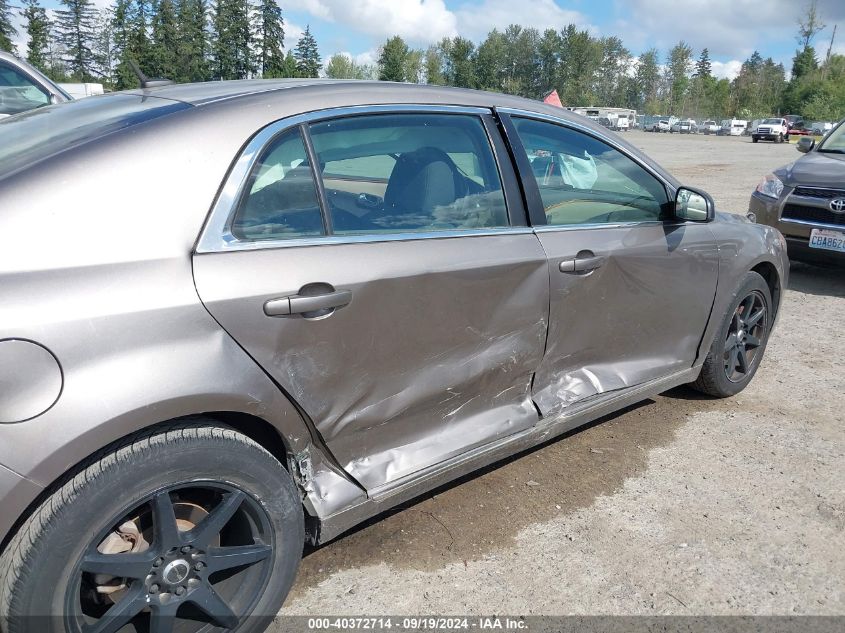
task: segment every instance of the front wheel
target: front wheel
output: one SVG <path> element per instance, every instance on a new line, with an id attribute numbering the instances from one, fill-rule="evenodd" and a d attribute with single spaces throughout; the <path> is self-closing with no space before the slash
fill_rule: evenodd
<path id="1" fill-rule="evenodd" d="M 304 525 L 301 503 L 290 475 L 274 457 L 246 436 L 208 420 L 166 426 L 131 438 L 95 458 L 46 499 L 23 524 L 0 557 L 0 615 L 11 633 L 116 633 L 123 630 L 197 632 L 223 629 L 254 633 L 263 631 L 280 607 L 293 582 L 304 544 Z"/>
<path id="2" fill-rule="evenodd" d="M 734 295 L 728 311 L 712 343 L 698 379 L 692 384 L 693 388 L 714 397 L 728 397 L 740 392 L 748 385 L 756 372 L 763 357 L 773 319 L 771 293 L 764 279 L 758 273 L 750 271 Z"/>
<path id="3" fill-rule="evenodd" d="M 758 143 L 759 139 L 758 137 L 754 136 L 752 136 L 752 139 L 753 143 Z"/>

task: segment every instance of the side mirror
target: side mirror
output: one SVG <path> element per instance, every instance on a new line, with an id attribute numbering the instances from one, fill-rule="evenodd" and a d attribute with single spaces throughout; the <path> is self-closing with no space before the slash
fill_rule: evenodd
<path id="1" fill-rule="evenodd" d="M 57 95 L 52 93 L 51 93 L 49 97 L 49 103 L 50 105 L 54 105 L 60 103 L 60 101 Z"/>
<path id="2" fill-rule="evenodd" d="M 815 145 L 815 139 L 807 136 L 802 136 L 798 141 L 796 147 L 797 150 L 802 153 L 806 153 L 812 150 Z"/>
<path id="3" fill-rule="evenodd" d="M 677 190 L 675 201 L 674 214 L 677 219 L 696 222 L 707 222 L 713 220 L 715 216 L 715 205 L 713 200 L 710 195 L 702 191 L 686 187 L 682 187 Z"/>

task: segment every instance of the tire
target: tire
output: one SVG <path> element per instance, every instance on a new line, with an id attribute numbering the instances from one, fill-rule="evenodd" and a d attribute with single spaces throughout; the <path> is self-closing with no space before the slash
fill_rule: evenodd
<path id="1" fill-rule="evenodd" d="M 713 341 L 698 378 L 691 386 L 696 390 L 715 397 L 723 398 L 737 394 L 749 384 L 757 370 L 764 354 L 772 323 L 772 300 L 769 288 L 762 276 L 752 271 L 747 274 L 732 298 L 726 315 Z M 743 342 L 735 360 L 729 350 L 737 350 L 737 346 L 732 345 L 739 340 Z M 758 319 L 751 325 L 745 322 L 750 316 Z M 757 318 L 758 308 L 763 308 L 763 314 Z M 735 336 L 738 329 L 743 333 L 739 337 Z M 730 361 L 732 368 L 729 375 L 728 365 Z M 742 363 L 746 366 L 742 372 Z"/>
<path id="2" fill-rule="evenodd" d="M 782 133 L 780 134 L 779 135 L 777 141 L 779 143 L 783 143 L 784 141 L 784 137 Z"/>
<path id="3" fill-rule="evenodd" d="M 752 139 L 753 143 L 758 143 L 759 139 L 758 137 L 754 136 L 752 136 Z"/>
<path id="4" fill-rule="evenodd" d="M 281 606 L 295 578 L 304 543 L 304 517 L 300 499 L 289 473 L 273 456 L 249 438 L 211 420 L 199 418 L 159 427 L 130 437 L 92 457 L 50 495 L 25 520 L 0 557 L 0 619 L 7 633 L 80 633 L 82 622 L 110 620 L 118 630 L 122 620 L 145 630 L 156 620 L 163 625 L 166 618 L 190 631 L 213 624 L 242 633 L 262 632 Z"/>

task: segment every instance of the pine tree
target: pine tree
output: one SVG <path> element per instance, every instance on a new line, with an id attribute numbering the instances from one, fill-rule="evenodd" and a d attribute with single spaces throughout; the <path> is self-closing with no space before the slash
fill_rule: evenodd
<path id="1" fill-rule="evenodd" d="M 121 90 L 137 86 L 137 78 L 128 63 L 129 58 L 135 60 L 132 50 L 132 24 L 131 20 L 132 0 L 117 0 L 113 7 L 112 16 L 113 54 L 117 62 L 112 81 L 117 89 Z"/>
<path id="2" fill-rule="evenodd" d="M 712 75 L 712 66 L 710 61 L 708 48 L 704 48 L 701 52 L 700 56 L 696 64 L 695 76 L 704 79 L 709 79 Z"/>
<path id="3" fill-rule="evenodd" d="M 177 76 L 177 46 L 179 38 L 176 9 L 172 0 L 160 0 L 153 6 L 154 10 L 151 22 L 151 40 L 150 56 L 151 66 L 145 70 L 145 74 L 151 76 L 172 79 Z"/>
<path id="4" fill-rule="evenodd" d="M 99 74 L 93 48 L 96 30 L 97 11 L 91 0 L 59 0 L 65 8 L 56 11 L 56 29 L 58 42 L 65 48 L 64 60 L 72 77 L 78 81 L 88 81 L 93 79 Z"/>
<path id="5" fill-rule="evenodd" d="M 321 63 L 321 59 L 316 41 L 310 30 L 310 25 L 308 25 L 296 46 L 294 54 L 297 64 L 297 72 L 300 77 L 309 78 L 314 78 L 318 77 Z"/>
<path id="6" fill-rule="evenodd" d="M 178 26 L 178 38 L 176 46 L 176 73 L 173 77 L 175 81 L 184 82 L 207 81 L 210 77 L 208 54 L 210 49 L 206 27 L 208 11 L 206 0 L 177 0 L 176 6 Z"/>
<path id="7" fill-rule="evenodd" d="M 48 48 L 51 25 L 45 9 L 39 5 L 39 0 L 24 0 L 24 8 L 22 15 L 25 21 L 25 27 L 29 39 L 27 47 L 26 59 L 31 64 L 44 72 L 49 71 L 48 56 Z"/>
<path id="8" fill-rule="evenodd" d="M 405 74 L 407 58 L 409 54 L 409 49 L 407 45 L 400 36 L 395 36 L 387 40 L 382 49 L 378 60 L 379 72 L 379 80 L 386 81 L 403 82 L 406 78 Z"/>
<path id="9" fill-rule="evenodd" d="M 252 75 L 256 70 L 255 61 L 252 49 L 253 42 L 251 24 L 251 8 L 248 0 L 217 0 L 214 10 L 213 23 L 216 37 L 214 43 L 212 55 L 217 76 L 221 79 L 244 79 Z"/>
<path id="10" fill-rule="evenodd" d="M 291 78 L 295 78 L 299 76 L 298 66 L 296 56 L 292 50 L 289 50 L 285 56 L 280 77 Z"/>
<path id="11" fill-rule="evenodd" d="M 12 11 L 9 0 L 0 0 L 0 50 L 15 53 L 15 48 L 12 42 L 12 38 L 18 33 L 12 24 Z"/>
<path id="12" fill-rule="evenodd" d="M 258 49 L 258 68 L 263 78 L 275 78 L 284 76 L 285 56 L 283 51 L 284 43 L 284 22 L 281 10 L 275 0 L 261 0 L 257 9 L 258 19 L 257 39 Z"/>

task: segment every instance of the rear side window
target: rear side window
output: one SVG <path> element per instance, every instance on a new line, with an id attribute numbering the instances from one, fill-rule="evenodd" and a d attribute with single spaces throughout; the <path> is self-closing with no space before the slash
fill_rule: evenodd
<path id="1" fill-rule="evenodd" d="M 508 219 L 502 187 L 492 149 L 481 119 L 473 115 L 431 114 L 380 114 L 339 119 L 312 124 L 310 131 L 321 172 L 334 234 L 379 234 L 397 232 L 460 230 L 508 226 Z"/>
<path id="2" fill-rule="evenodd" d="M 668 199 L 664 186 L 641 166 L 613 147 L 588 135 L 560 125 L 528 119 L 513 118 L 514 123 L 528 156 L 540 192 L 548 225 L 595 224 L 651 221 L 660 220 Z"/>
<path id="3" fill-rule="evenodd" d="M 325 231 L 312 169 L 308 162 L 307 152 L 298 126 L 282 134 L 269 145 L 253 168 L 234 218 L 231 229 L 233 235 L 240 240 L 257 240 L 280 239 L 325 235 Z"/>

